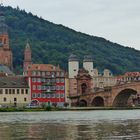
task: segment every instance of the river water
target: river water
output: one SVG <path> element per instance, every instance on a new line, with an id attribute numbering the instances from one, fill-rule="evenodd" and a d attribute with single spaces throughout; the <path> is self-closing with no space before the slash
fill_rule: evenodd
<path id="1" fill-rule="evenodd" d="M 108 111 L 69 111 L 47 112 L 20 112 L 14 113 L 16 112 L 8 113 L 0 113 L 0 140 L 140 140 L 140 110 L 116 110 L 110 111 L 112 110 Z"/>

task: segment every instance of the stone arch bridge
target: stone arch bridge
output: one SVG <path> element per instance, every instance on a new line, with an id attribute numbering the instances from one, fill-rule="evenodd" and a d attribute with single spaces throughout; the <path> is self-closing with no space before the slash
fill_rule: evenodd
<path id="1" fill-rule="evenodd" d="M 119 107 L 128 106 L 129 102 L 131 105 L 132 101 L 132 97 L 133 97 L 140 94 L 140 82 L 135 82 L 131 83 L 128 83 L 120 85 L 119 85 L 112 87 L 105 88 L 104 91 L 96 92 L 88 94 L 80 95 L 75 98 L 74 98 L 70 101 L 76 101 L 79 105 L 84 106 L 103 106 L 108 107 L 112 106 L 115 107 Z"/>

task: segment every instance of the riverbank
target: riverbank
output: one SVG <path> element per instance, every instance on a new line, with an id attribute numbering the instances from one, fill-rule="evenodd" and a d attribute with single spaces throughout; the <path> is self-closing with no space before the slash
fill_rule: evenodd
<path id="1" fill-rule="evenodd" d="M 91 110 L 127 110 L 140 109 L 140 107 L 72 107 L 70 108 L 69 109 L 69 110 L 74 111 L 81 111 L 84 110 L 82 111 Z"/>
<path id="2" fill-rule="evenodd" d="M 45 108 L 0 108 L 0 112 L 30 112 L 45 111 L 84 111 L 99 110 L 131 110 L 140 109 L 140 107 L 71 107 L 65 108 L 51 107 L 47 107 Z"/>

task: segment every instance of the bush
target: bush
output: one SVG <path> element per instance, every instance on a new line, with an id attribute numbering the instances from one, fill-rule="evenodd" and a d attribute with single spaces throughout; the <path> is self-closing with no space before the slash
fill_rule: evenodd
<path id="1" fill-rule="evenodd" d="M 46 111 L 51 111 L 52 109 L 52 107 L 48 105 L 46 108 Z"/>

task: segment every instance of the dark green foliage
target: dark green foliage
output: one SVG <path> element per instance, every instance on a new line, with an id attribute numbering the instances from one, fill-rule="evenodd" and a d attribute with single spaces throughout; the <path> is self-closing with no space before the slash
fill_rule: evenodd
<path id="1" fill-rule="evenodd" d="M 10 44 L 13 51 L 14 59 L 14 66 L 18 72 L 21 70 L 23 62 L 23 52 L 27 39 L 29 39 L 31 45 L 33 57 L 33 63 L 51 63 L 56 65 L 58 64 L 67 71 L 67 64 L 68 58 L 71 53 L 75 54 L 82 60 L 84 55 L 88 55 L 89 54 L 93 56 L 94 60 L 94 66 L 102 70 L 106 68 L 110 69 L 113 73 L 117 74 L 122 73 L 126 71 L 140 71 L 140 52 L 132 48 L 124 47 L 118 44 L 109 41 L 99 37 L 91 36 L 78 32 L 68 28 L 61 25 L 57 25 L 55 24 L 33 15 L 30 13 L 26 13 L 25 11 L 18 8 L 14 9 L 10 7 L 3 7 L 3 11 L 5 12 L 6 16 L 6 21 L 9 27 L 10 39 Z"/>
<path id="2" fill-rule="evenodd" d="M 46 111 L 51 111 L 52 109 L 52 108 L 49 104 L 46 108 Z"/>

